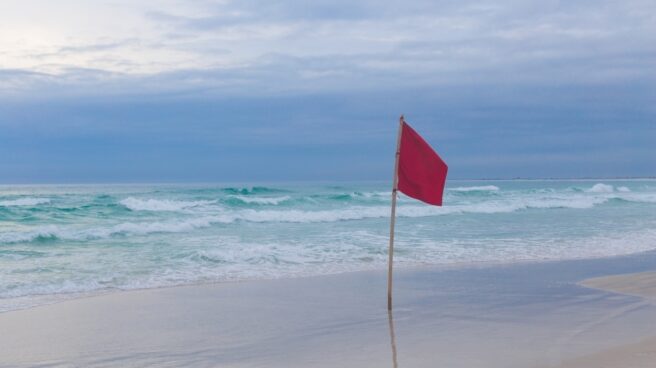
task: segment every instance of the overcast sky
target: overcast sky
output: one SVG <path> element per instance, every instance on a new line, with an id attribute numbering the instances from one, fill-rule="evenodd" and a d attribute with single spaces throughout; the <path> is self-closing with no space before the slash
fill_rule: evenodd
<path id="1" fill-rule="evenodd" d="M 382 0 L 248 1 L 183 1 L 3 0 L 0 4 L 0 182 L 213 182 L 303 180 L 387 180 L 391 175 L 397 120 L 400 113 L 434 146 L 450 166 L 450 178 L 656 176 L 656 4 L 653 0 L 491 1 L 388 1 Z"/>

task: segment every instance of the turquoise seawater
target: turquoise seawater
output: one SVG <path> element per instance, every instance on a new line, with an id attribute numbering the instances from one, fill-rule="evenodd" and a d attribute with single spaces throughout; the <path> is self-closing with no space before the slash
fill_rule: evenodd
<path id="1" fill-rule="evenodd" d="M 160 185 L 0 186 L 0 312 L 78 296 L 112 291 L 207 282 L 304 276 L 386 267 L 390 205 L 389 183 L 340 183 L 336 184 L 281 184 L 257 186 L 195 185 Z M 395 260 L 398 267 L 425 264 L 455 264 L 555 260 L 603 257 L 636 253 L 656 249 L 656 180 L 584 180 L 580 181 L 528 180 L 524 181 L 449 181 L 443 207 L 429 206 L 402 195 L 399 200 Z"/>

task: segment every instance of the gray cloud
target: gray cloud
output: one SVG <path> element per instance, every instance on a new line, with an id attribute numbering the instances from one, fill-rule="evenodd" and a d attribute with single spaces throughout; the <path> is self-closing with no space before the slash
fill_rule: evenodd
<path id="1" fill-rule="evenodd" d="M 204 174 L 226 164 L 226 170 L 265 172 L 282 160 L 293 166 L 279 176 L 303 172 L 310 162 L 350 179 L 355 171 L 364 178 L 384 178 L 389 174 L 389 154 L 398 113 L 405 113 L 428 140 L 436 143 L 453 166 L 456 177 L 508 176 L 654 175 L 654 153 L 656 101 L 656 4 L 652 1 L 427 1 L 390 2 L 384 1 L 261 1 L 198 1 L 179 9 L 143 9 L 146 29 L 131 36 L 106 34 L 96 40 L 85 40 L 30 54 L 41 63 L 31 68 L 0 68 L 0 156 L 13 157 L 11 162 L 0 158 L 0 165 L 11 168 L 13 160 L 23 159 L 23 167 L 38 167 L 55 156 L 70 167 L 93 167 L 97 160 L 110 163 L 111 178 L 122 178 L 123 162 L 137 156 L 144 167 L 153 166 L 152 178 L 165 177 L 173 162 L 181 163 L 177 178 L 213 178 Z M 0 50 L 9 56 L 14 50 Z M 300 150 L 308 157 L 296 157 Z"/>
<path id="2" fill-rule="evenodd" d="M 192 89 L 221 91 L 226 94 L 247 92 L 266 93 L 297 91 L 298 93 L 333 91 L 338 89 L 375 89 L 396 84 L 399 87 L 412 86 L 489 84 L 490 83 L 536 84 L 534 85 L 622 83 L 628 81 L 656 80 L 656 24 L 649 15 L 656 11 L 656 4 L 638 0 L 619 2 L 595 2 L 594 6 L 584 1 L 558 2 L 558 1 L 537 2 L 511 1 L 500 4 L 492 1 L 461 2 L 410 1 L 403 4 L 379 1 L 319 1 L 310 3 L 300 1 L 269 2 L 269 1 L 203 2 L 205 16 L 194 16 L 148 11 L 146 15 L 160 29 L 162 37 L 158 39 L 136 38 L 62 47 L 53 53 L 35 54 L 35 57 L 103 52 L 88 67 L 74 70 L 62 64 L 60 73 L 36 77 L 26 70 L 24 83 L 16 83 L 17 72 L 5 72 L 0 77 L 4 80 L 11 74 L 13 88 L 41 88 L 44 83 L 54 88 L 59 83 L 63 88 L 109 83 L 109 91 L 124 90 L 147 92 L 153 88 L 172 88 L 166 84 L 177 85 L 182 91 Z M 140 64 L 123 54 L 124 47 L 189 53 L 189 57 L 198 61 L 198 67 L 168 65 L 165 56 L 156 67 L 167 69 L 157 73 L 129 73 L 139 66 L 148 71 L 148 64 Z M 107 70 L 92 65 L 112 65 L 114 70 L 126 69 L 125 73 Z M 227 56 L 231 62 L 217 62 Z"/>

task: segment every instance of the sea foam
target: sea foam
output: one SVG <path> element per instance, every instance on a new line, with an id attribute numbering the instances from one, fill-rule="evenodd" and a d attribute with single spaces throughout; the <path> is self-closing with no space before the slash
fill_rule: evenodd
<path id="1" fill-rule="evenodd" d="M 38 305 L 44 296 L 165 286 L 192 283 L 312 275 L 385 267 L 391 196 L 387 183 L 376 184 L 303 185 L 275 188 L 264 187 L 172 186 L 87 186 L 59 189 L 50 187 L 34 188 L 0 188 L 0 202 L 10 202 L 0 208 L 0 281 L 0 311 L 20 305 Z M 656 186 L 653 181 L 574 182 L 550 180 L 544 181 L 465 182 L 451 182 L 442 207 L 430 206 L 401 194 L 397 203 L 398 265 L 482 262 L 511 262 L 521 260 L 567 259 L 628 254 L 656 248 Z"/>
<path id="2" fill-rule="evenodd" d="M 0 243 L 16 243 L 38 241 L 52 241 L 59 240 L 82 241 L 108 238 L 120 235 L 141 236 L 156 233 L 182 233 L 212 226 L 216 224 L 231 224 L 237 222 L 268 223 L 323 223 L 388 218 L 390 214 L 390 206 L 351 206 L 338 209 L 325 210 L 275 209 L 267 210 L 250 209 L 230 210 L 220 209 L 217 213 L 203 212 L 199 216 L 166 221 L 146 222 L 142 221 L 126 222 L 104 227 L 93 227 L 82 229 L 70 226 L 47 225 L 21 231 L 0 232 Z M 416 218 L 457 214 L 500 214 L 532 209 L 584 209 L 608 202 L 609 197 L 581 197 L 517 198 L 507 200 L 499 200 L 470 204 L 461 204 L 441 207 L 411 204 L 400 205 L 397 209 L 397 216 L 403 218 Z M 164 207 L 157 201 L 155 205 L 145 200 L 146 205 L 137 208 L 153 211 L 177 211 L 206 204 L 197 202 L 185 202 L 175 201 L 174 205 Z"/>
<path id="3" fill-rule="evenodd" d="M 482 192 L 489 191 L 499 191 L 500 189 L 499 187 L 492 185 L 488 185 L 484 186 L 472 186 L 462 187 L 450 188 L 447 190 L 458 192 L 467 192 L 484 191 Z"/>
<path id="4" fill-rule="evenodd" d="M 26 198 L 21 198 L 10 200 L 6 200 L 0 201 L 0 206 L 4 207 L 21 206 L 36 206 L 42 204 L 46 204 L 52 201 L 48 198 L 40 198 L 24 197 Z"/>
<path id="5" fill-rule="evenodd" d="M 248 204 L 271 205 L 277 205 L 283 202 L 290 200 L 291 198 L 290 196 L 270 197 L 257 197 L 241 195 L 232 195 L 231 198 L 234 198 L 240 201 Z"/>
<path id="6" fill-rule="evenodd" d="M 596 193 L 611 193 L 614 191 L 614 187 L 611 185 L 600 183 L 594 185 L 590 188 L 586 190 L 587 192 Z"/>
<path id="7" fill-rule="evenodd" d="M 161 199 L 142 199 L 131 197 L 129 197 L 120 201 L 121 204 L 131 210 L 136 211 L 179 211 L 195 207 L 204 206 L 216 203 L 216 201 L 209 201 L 205 200 L 199 201 L 185 201 Z"/>

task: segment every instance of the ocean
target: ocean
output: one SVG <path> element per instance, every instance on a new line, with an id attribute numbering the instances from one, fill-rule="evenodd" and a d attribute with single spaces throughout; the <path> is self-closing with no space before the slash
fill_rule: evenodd
<path id="1" fill-rule="evenodd" d="M 390 183 L 304 183 L 253 185 L 194 184 L 176 185 L 0 185 L 0 312 L 55 302 L 65 299 L 116 291 L 202 283 L 297 277 L 386 268 L 390 206 Z M 443 207 L 434 207 L 401 195 L 398 202 L 395 251 L 395 267 L 426 265 L 465 266 L 476 264 L 597 258 L 632 254 L 656 249 L 656 180 L 542 180 L 448 181 Z"/>

